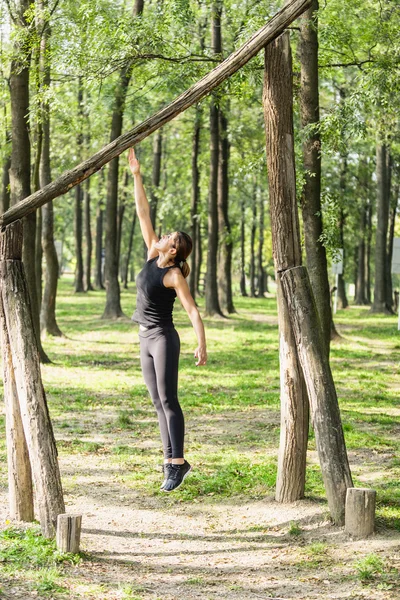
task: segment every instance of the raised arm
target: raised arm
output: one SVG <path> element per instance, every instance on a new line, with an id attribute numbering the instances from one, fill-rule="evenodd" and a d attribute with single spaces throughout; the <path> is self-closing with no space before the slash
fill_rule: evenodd
<path id="1" fill-rule="evenodd" d="M 148 249 L 148 258 L 151 258 L 157 254 L 153 249 L 155 244 L 158 240 L 153 228 L 150 217 L 150 209 L 148 200 L 144 188 L 140 171 L 140 165 L 135 155 L 134 149 L 130 148 L 128 157 L 130 169 L 134 179 L 135 200 L 137 216 L 138 216 L 143 238 Z"/>

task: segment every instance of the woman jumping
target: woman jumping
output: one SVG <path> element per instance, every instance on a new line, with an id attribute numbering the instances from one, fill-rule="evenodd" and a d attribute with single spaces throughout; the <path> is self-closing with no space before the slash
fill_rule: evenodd
<path id="1" fill-rule="evenodd" d="M 132 147 L 129 152 L 129 164 L 134 180 L 136 209 L 145 243 L 148 249 L 147 261 L 136 280 L 137 288 L 137 305 L 133 318 L 139 325 L 140 353 L 141 365 L 144 379 L 157 412 L 164 455 L 164 480 L 160 489 L 168 493 L 178 488 L 192 468 L 184 458 L 184 418 L 178 399 L 178 367 L 180 348 L 179 336 L 173 324 L 172 314 L 174 302 L 177 295 L 188 315 L 194 328 L 198 342 L 194 355 L 197 360 L 196 366 L 205 365 L 207 358 L 204 326 L 186 281 L 190 271 L 186 260 L 192 249 L 192 240 L 186 233 L 178 231 L 158 238 L 155 233 L 150 218 L 150 209 L 141 178 L 140 166 Z"/>

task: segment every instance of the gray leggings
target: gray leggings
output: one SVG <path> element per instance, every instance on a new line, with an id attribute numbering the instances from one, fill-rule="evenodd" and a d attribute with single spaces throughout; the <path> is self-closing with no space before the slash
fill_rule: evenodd
<path id="1" fill-rule="evenodd" d="M 163 448 L 164 458 L 182 458 L 184 441 L 184 417 L 178 399 L 177 389 L 178 381 L 178 370 L 180 347 L 180 341 L 178 333 L 173 327 L 159 327 L 139 332 L 141 365 L 144 379 L 157 412 Z"/>

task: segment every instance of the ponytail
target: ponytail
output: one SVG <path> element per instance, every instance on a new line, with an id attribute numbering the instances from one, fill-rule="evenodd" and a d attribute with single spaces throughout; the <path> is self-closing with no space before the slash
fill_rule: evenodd
<path id="1" fill-rule="evenodd" d="M 177 251 L 175 262 L 181 270 L 182 274 L 185 279 L 189 276 L 190 268 L 186 260 L 190 254 L 192 250 L 193 244 L 192 240 L 190 236 L 184 232 L 179 231 L 177 234 L 175 244 Z"/>

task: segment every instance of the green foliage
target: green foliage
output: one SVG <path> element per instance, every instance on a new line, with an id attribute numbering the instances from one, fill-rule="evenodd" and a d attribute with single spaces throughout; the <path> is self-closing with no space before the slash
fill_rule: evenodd
<path id="1" fill-rule="evenodd" d="M 384 562 L 381 557 L 373 553 L 372 553 L 356 562 L 354 566 L 359 577 L 361 581 L 370 581 L 381 575 L 385 567 Z"/>

